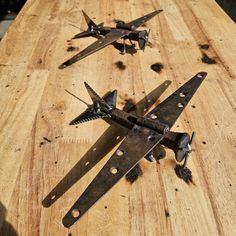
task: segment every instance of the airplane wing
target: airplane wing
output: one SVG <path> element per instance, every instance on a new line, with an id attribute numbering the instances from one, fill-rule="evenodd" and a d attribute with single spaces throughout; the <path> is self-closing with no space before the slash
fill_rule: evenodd
<path id="1" fill-rule="evenodd" d="M 140 159 L 146 155 L 162 140 L 163 137 L 164 136 L 156 132 L 147 128 L 138 126 L 136 125 L 128 134 L 124 140 L 116 151 L 97 175 L 80 197 L 73 206 L 68 212 L 63 219 L 63 224 L 65 227 L 69 227 L 73 224 L 95 203 L 109 190 L 126 174 L 140 161 Z"/>
<path id="2" fill-rule="evenodd" d="M 62 69 L 80 60 L 97 51 L 112 43 L 125 36 L 126 35 L 127 35 L 131 32 L 128 30 L 121 30 L 113 29 L 115 30 L 111 30 L 105 37 L 99 39 L 83 50 L 74 56 L 70 59 L 65 62 L 61 65 L 60 64 L 59 68 Z"/>
<path id="3" fill-rule="evenodd" d="M 130 22 L 125 24 L 126 25 L 130 26 L 134 26 L 135 28 L 135 29 L 139 27 L 146 22 L 152 18 L 159 13 L 163 11 L 164 10 L 157 10 L 153 12 L 139 18 Z"/>
<path id="4" fill-rule="evenodd" d="M 162 102 L 159 105 L 146 115 L 147 118 L 153 119 L 157 119 L 162 122 L 166 124 L 171 128 L 186 106 L 202 82 L 205 78 L 207 74 L 206 72 L 200 72 L 197 74 L 177 90 Z"/>

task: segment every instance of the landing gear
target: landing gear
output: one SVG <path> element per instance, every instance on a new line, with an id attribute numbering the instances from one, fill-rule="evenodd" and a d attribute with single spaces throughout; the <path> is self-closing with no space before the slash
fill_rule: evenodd
<path id="1" fill-rule="evenodd" d="M 125 54 L 126 52 L 126 48 L 125 39 L 123 39 L 123 49 L 122 54 Z"/>
<path id="2" fill-rule="evenodd" d="M 151 162 L 154 162 L 155 160 L 153 151 L 149 152 L 145 157 L 145 159 Z"/>
<path id="3" fill-rule="evenodd" d="M 132 47 L 135 47 L 135 45 L 131 40 L 130 38 L 129 40 L 130 42 Z"/>
<path id="4" fill-rule="evenodd" d="M 186 168 L 187 163 L 189 154 L 192 152 L 192 143 L 195 136 L 195 132 L 193 132 L 189 142 L 185 148 L 183 148 L 184 153 L 185 151 L 184 162 L 182 166 L 184 168 Z"/>

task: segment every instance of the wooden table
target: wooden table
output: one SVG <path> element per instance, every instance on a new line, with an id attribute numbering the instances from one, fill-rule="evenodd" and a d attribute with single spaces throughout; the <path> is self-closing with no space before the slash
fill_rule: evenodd
<path id="1" fill-rule="evenodd" d="M 236 26 L 213 0 L 162 0 L 144 1 L 138 0 L 120 1 L 80 1 L 76 0 L 60 1 L 29 0 L 0 43 L 0 76 L 1 80 L 0 105 L 1 112 L 0 121 L 1 132 L 0 141 L 0 202 L 2 231 L 0 235 L 174 235 L 236 235 L 236 136 L 236 115 Z M 174 169 L 175 164 L 173 152 L 166 150 L 166 158 L 157 163 L 152 163 L 142 160 L 140 164 L 143 171 L 142 177 L 132 184 L 123 179 L 107 194 L 75 225 L 70 229 L 64 228 L 61 222 L 62 218 L 110 156 L 113 150 L 94 168 L 49 208 L 44 208 L 41 203 L 43 199 L 100 137 L 109 126 L 101 120 L 83 124 L 78 127 L 67 125 L 71 120 L 86 108 L 63 90 L 67 89 L 89 102 L 89 97 L 83 85 L 86 80 L 100 95 L 115 88 L 119 89 L 118 107 L 121 109 L 127 99 L 137 102 L 147 94 L 168 79 L 172 82 L 158 102 L 162 100 L 199 71 L 208 71 L 208 76 L 173 128 L 174 131 L 186 131 L 190 133 L 194 130 L 197 134 L 188 167 L 192 170 L 194 184 L 187 184 L 176 176 Z M 135 55 L 122 55 L 112 45 L 63 70 L 57 69 L 61 63 L 95 40 L 92 38 L 73 40 L 72 45 L 77 51 L 67 52 L 69 45 L 68 39 L 87 27 L 81 12 L 82 9 L 98 23 L 104 21 L 108 25 L 115 25 L 114 18 L 129 21 L 160 8 L 165 10 L 147 23 L 145 28 L 151 28 L 150 44 L 143 53 L 139 49 Z M 161 73 L 156 73 L 149 68 L 156 61 L 164 65 Z M 204 64 L 201 59 L 204 53 L 215 60 L 216 64 Z M 115 66 L 117 61 L 122 61 L 126 67 L 123 71 Z M 201 49 L 199 44 L 209 44 L 209 49 Z M 112 138 L 105 135 L 103 143 Z"/>

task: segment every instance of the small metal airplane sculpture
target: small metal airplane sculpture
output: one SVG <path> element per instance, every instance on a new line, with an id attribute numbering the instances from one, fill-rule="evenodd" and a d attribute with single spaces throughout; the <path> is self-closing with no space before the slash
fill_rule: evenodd
<path id="1" fill-rule="evenodd" d="M 172 132 L 170 130 L 206 76 L 207 72 L 200 72 L 192 78 L 145 116 L 137 116 L 116 108 L 117 89 L 101 97 L 85 82 L 85 86 L 93 102 L 92 106 L 88 104 L 69 92 L 72 95 L 85 103 L 88 107 L 83 113 L 70 122 L 70 125 L 76 125 L 80 123 L 101 118 L 110 124 L 114 122 L 130 130 L 126 137 L 115 152 L 93 180 L 68 212 L 63 219 L 63 226 L 70 227 L 95 203 L 109 190 L 125 175 L 144 157 L 153 162 L 153 150 L 159 143 L 173 150 L 175 154 L 175 158 L 179 162 L 183 161 L 182 170 L 186 169 L 188 156 L 192 149 L 193 134 L 192 137 L 187 133 Z"/>
<path id="2" fill-rule="evenodd" d="M 105 23 L 96 24 L 90 19 L 84 11 L 82 11 L 88 26 L 87 30 L 78 34 L 73 37 L 73 39 L 81 38 L 91 36 L 96 37 L 101 36 L 99 39 L 89 46 L 58 67 L 62 69 L 80 60 L 112 43 L 113 43 L 119 39 L 124 38 L 124 48 L 123 53 L 126 53 L 125 40 L 128 38 L 133 46 L 132 40 L 137 41 L 141 50 L 144 50 L 147 44 L 149 36 L 149 32 L 145 30 L 141 31 L 135 30 L 163 10 L 157 10 L 140 18 L 139 18 L 128 23 L 122 21 L 118 21 L 115 27 L 106 27 L 102 25 Z"/>

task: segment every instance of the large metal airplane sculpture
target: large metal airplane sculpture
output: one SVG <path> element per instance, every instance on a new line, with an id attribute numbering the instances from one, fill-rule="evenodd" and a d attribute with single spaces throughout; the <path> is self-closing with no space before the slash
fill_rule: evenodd
<path id="1" fill-rule="evenodd" d="M 200 72 L 192 78 L 162 102 L 145 116 L 137 116 L 116 108 L 117 89 L 101 97 L 85 82 L 85 86 L 93 102 L 92 106 L 85 102 L 88 107 L 83 113 L 70 122 L 70 125 L 76 125 L 80 123 L 101 118 L 110 124 L 114 122 L 130 130 L 125 138 L 118 148 L 80 197 L 68 212 L 63 219 L 63 226 L 70 227 L 95 203 L 123 177 L 144 157 L 152 162 L 153 158 L 153 151 L 157 144 L 161 144 L 174 151 L 176 160 L 183 163 L 179 169 L 180 172 L 184 172 L 187 168 L 186 166 L 189 154 L 192 149 L 193 134 L 192 137 L 187 133 L 174 132 L 170 130 L 206 76 L 207 72 Z"/>
<path id="2" fill-rule="evenodd" d="M 113 43 L 119 39 L 124 38 L 124 49 L 123 53 L 126 53 L 125 40 L 128 38 L 133 46 L 132 40 L 138 42 L 140 50 L 144 50 L 147 44 L 149 36 L 149 32 L 145 30 L 141 31 L 135 30 L 163 10 L 157 10 L 140 18 L 139 18 L 128 23 L 122 21 L 118 21 L 115 27 L 107 27 L 103 25 L 105 23 L 96 24 L 90 19 L 84 11 L 82 11 L 88 26 L 87 30 L 76 35 L 72 38 L 74 39 L 92 36 L 96 37 L 101 36 L 99 39 L 89 46 L 59 66 L 60 70 L 80 60 L 112 43 Z"/>

